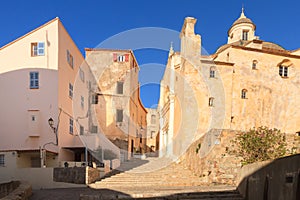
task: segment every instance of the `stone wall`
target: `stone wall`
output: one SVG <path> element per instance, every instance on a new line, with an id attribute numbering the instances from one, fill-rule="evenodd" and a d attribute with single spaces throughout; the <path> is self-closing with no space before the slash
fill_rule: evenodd
<path id="1" fill-rule="evenodd" d="M 223 184 L 236 185 L 239 183 L 237 181 L 239 172 L 241 168 L 240 158 L 235 156 L 228 155 L 226 152 L 226 148 L 237 133 L 236 131 L 224 130 L 218 130 L 215 129 L 211 130 L 198 140 L 191 145 L 185 154 L 181 157 L 180 162 L 186 167 L 190 169 L 198 176 L 203 180 L 203 184 Z"/>
<path id="2" fill-rule="evenodd" d="M 3 200 L 16 200 L 14 199 L 23 200 L 28 200 L 29 198 L 32 194 L 32 189 L 30 184 L 25 182 L 16 181 L 12 181 L 8 183 L 4 183 L 0 184 L 0 198 Z"/>
<path id="3" fill-rule="evenodd" d="M 100 180 L 100 169 L 96 168 L 88 167 L 70 167 L 68 168 L 54 168 L 53 175 L 53 180 L 57 182 L 73 183 L 78 184 L 90 184 L 98 180 Z"/>
<path id="4" fill-rule="evenodd" d="M 241 162 L 240 162 L 242 158 L 234 155 L 230 155 L 226 152 L 226 148 L 230 146 L 230 141 L 234 139 L 239 132 L 238 131 L 228 130 L 212 129 L 198 140 L 193 143 L 188 149 L 186 153 L 180 158 L 180 162 L 188 168 L 192 170 L 195 174 L 201 178 L 204 184 L 224 184 L 235 185 L 237 186 L 244 177 L 257 170 L 258 168 L 268 164 L 270 161 L 263 162 L 252 168 L 247 167 L 246 171 L 245 166 L 242 167 Z M 293 147 L 297 147 L 295 151 L 299 153 L 299 136 L 287 135 L 287 140 L 288 144 L 287 148 L 290 149 Z M 246 173 L 247 169 L 249 171 Z"/>
<path id="5" fill-rule="evenodd" d="M 0 184 L 0 198 L 1 198 L 8 195 L 10 193 L 18 187 L 19 187 L 20 183 L 19 181 L 10 181 L 12 182 L 4 183 Z"/>
<path id="6" fill-rule="evenodd" d="M 86 182 L 86 167 L 74 167 L 70 168 L 54 168 L 53 175 L 53 180 L 57 182 L 63 182 L 81 184 L 85 184 Z"/>
<path id="7" fill-rule="evenodd" d="M 95 168 L 87 167 L 86 183 L 86 184 L 90 184 L 95 182 L 96 181 L 100 180 L 100 170 Z"/>
<path id="8" fill-rule="evenodd" d="M 243 167 L 241 171 L 241 176 L 246 174 L 252 169 L 258 169 L 252 173 L 248 176 L 244 178 L 238 187 L 239 192 L 247 199 L 252 200 L 274 199 L 283 200 L 296 200 L 300 199 L 300 154 L 281 158 L 268 163 L 256 163 L 248 165 Z"/>

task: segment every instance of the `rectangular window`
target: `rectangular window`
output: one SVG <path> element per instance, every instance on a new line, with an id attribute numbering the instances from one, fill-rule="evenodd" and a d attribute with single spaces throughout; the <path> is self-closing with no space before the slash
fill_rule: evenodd
<path id="1" fill-rule="evenodd" d="M 117 84 L 117 94 L 123 94 L 123 82 L 118 81 Z"/>
<path id="2" fill-rule="evenodd" d="M 243 41 L 247 41 L 248 39 L 248 31 L 244 30 L 242 34 L 242 39 Z"/>
<path id="3" fill-rule="evenodd" d="M 92 125 L 91 129 L 91 133 L 98 133 L 98 126 Z"/>
<path id="4" fill-rule="evenodd" d="M 80 69 L 79 74 L 81 81 L 84 82 L 85 81 L 85 77 L 84 72 L 82 69 Z"/>
<path id="5" fill-rule="evenodd" d="M 35 43 L 31 43 L 31 56 L 44 56 L 45 52 L 45 47 L 44 42 L 37 42 Z"/>
<path id="6" fill-rule="evenodd" d="M 73 120 L 71 117 L 69 120 L 69 133 L 72 134 L 73 134 Z"/>
<path id="7" fill-rule="evenodd" d="M 279 75 L 282 77 L 288 77 L 288 67 L 284 66 L 279 66 Z"/>
<path id="8" fill-rule="evenodd" d="M 85 97 L 81 96 L 81 107 L 84 108 L 84 98 Z"/>
<path id="9" fill-rule="evenodd" d="M 30 72 L 30 89 L 38 89 L 39 87 L 39 72 Z"/>
<path id="10" fill-rule="evenodd" d="M 123 120 L 123 110 L 121 109 L 117 109 L 117 113 L 115 114 L 117 114 L 116 119 L 117 122 L 122 122 Z"/>
<path id="11" fill-rule="evenodd" d="M 92 104 L 98 104 L 98 94 L 93 94 L 92 97 Z"/>
<path id="12" fill-rule="evenodd" d="M 151 138 L 152 139 L 155 133 L 155 131 L 151 131 L 150 139 Z"/>
<path id="13" fill-rule="evenodd" d="M 210 78 L 215 78 L 215 69 L 216 71 L 215 67 L 210 67 Z"/>
<path id="14" fill-rule="evenodd" d="M 114 62 L 128 62 L 129 60 L 129 54 L 117 55 L 119 54 L 115 53 L 114 52 L 113 57 Z"/>
<path id="15" fill-rule="evenodd" d="M 70 82 L 69 84 L 69 96 L 72 100 L 73 96 L 73 86 Z"/>
<path id="16" fill-rule="evenodd" d="M 73 61 L 73 57 L 69 51 L 68 49 L 67 51 L 67 61 L 69 65 L 73 68 L 73 63 L 74 65 Z"/>
<path id="17" fill-rule="evenodd" d="M 214 70 L 210 70 L 210 78 L 214 78 L 215 76 L 215 71 Z"/>
<path id="18" fill-rule="evenodd" d="M 5 165 L 5 155 L 4 154 L 0 154 L 0 167 L 4 167 Z"/>
<path id="19" fill-rule="evenodd" d="M 80 135 L 84 135 L 84 127 L 80 125 Z"/>

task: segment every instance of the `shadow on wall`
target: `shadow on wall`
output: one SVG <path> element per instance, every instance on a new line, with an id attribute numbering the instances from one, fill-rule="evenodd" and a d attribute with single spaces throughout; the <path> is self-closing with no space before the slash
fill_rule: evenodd
<path id="1" fill-rule="evenodd" d="M 248 200 L 300 200 L 300 154 L 287 157 L 281 158 L 275 160 L 246 177 L 241 181 L 238 187 L 239 192 Z M 247 168 L 247 166 L 244 167 Z"/>

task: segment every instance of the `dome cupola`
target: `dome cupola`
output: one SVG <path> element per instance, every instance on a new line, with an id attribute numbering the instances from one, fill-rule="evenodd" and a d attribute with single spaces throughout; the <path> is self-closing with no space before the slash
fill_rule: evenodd
<path id="1" fill-rule="evenodd" d="M 244 8 L 242 8 L 242 11 L 240 16 L 232 25 L 228 31 L 228 44 L 233 43 L 239 41 L 247 41 L 255 39 L 255 32 L 256 26 L 252 21 L 252 20 L 246 17 L 244 13 Z"/>

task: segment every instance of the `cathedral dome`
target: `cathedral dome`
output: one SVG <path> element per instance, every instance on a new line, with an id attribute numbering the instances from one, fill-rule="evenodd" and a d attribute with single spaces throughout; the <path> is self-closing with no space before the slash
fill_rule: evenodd
<path id="1" fill-rule="evenodd" d="M 255 32 L 256 26 L 252 21 L 252 20 L 246 17 L 244 13 L 244 8 L 242 8 L 242 11 L 240 17 L 236 20 L 234 22 L 228 31 L 228 43 L 231 43 L 236 42 L 242 40 L 247 40 L 245 41 L 253 40 L 255 37 Z"/>
<path id="2" fill-rule="evenodd" d="M 256 26 L 252 21 L 252 20 L 246 17 L 244 13 L 244 9 L 243 8 L 240 16 L 232 25 L 228 31 L 228 36 L 229 34 L 234 27 L 240 24 L 244 24 L 246 25 L 248 24 L 253 26 L 253 29 L 255 32 Z"/>
<path id="3" fill-rule="evenodd" d="M 246 17 L 245 18 L 245 14 L 244 17 L 241 17 L 236 20 L 232 25 L 231 28 L 236 25 L 246 23 L 252 24 L 254 27 L 255 30 L 256 26 L 255 25 L 252 21 L 252 20 Z"/>

